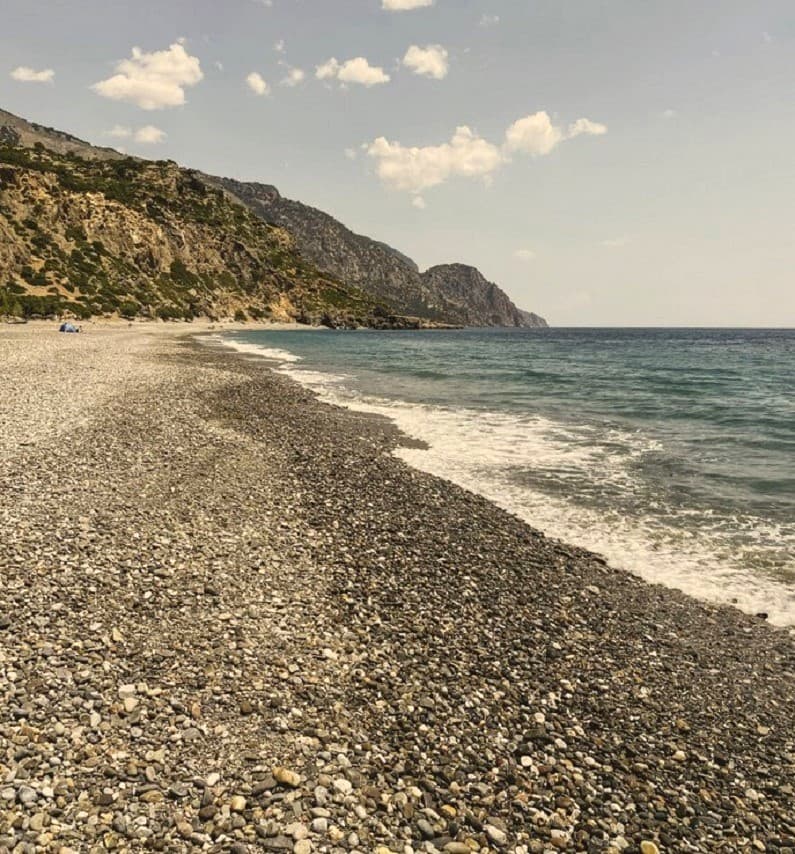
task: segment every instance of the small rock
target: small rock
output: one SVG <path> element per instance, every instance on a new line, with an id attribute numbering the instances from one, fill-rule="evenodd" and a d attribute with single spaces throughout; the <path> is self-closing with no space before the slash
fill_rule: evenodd
<path id="1" fill-rule="evenodd" d="M 230 810 L 233 812 L 242 812 L 246 809 L 247 803 L 246 799 L 242 796 L 233 796 L 230 800 Z"/>
<path id="2" fill-rule="evenodd" d="M 344 795 L 350 794 L 353 788 L 353 787 L 350 781 L 344 778 L 338 778 L 333 781 L 333 787 L 339 792 Z"/>
<path id="3" fill-rule="evenodd" d="M 485 832 L 491 841 L 498 846 L 504 846 L 507 842 L 507 834 L 502 830 L 490 824 L 485 826 Z"/>
<path id="4" fill-rule="evenodd" d="M 281 766 L 277 766 L 272 769 L 273 776 L 276 781 L 284 785 L 294 788 L 300 786 L 301 778 L 299 774 L 291 770 Z"/>

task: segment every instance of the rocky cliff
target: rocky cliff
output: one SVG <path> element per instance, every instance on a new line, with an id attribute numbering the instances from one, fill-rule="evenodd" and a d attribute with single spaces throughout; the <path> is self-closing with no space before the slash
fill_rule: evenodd
<path id="1" fill-rule="evenodd" d="M 380 326 L 407 325 L 370 296 L 319 271 L 299 254 L 288 231 L 269 224 L 192 173 L 169 162 L 152 162 L 121 158 L 84 159 L 72 152 L 60 153 L 40 147 L 27 148 L 15 143 L 8 130 L 0 147 L 0 313 L 31 316 L 70 313 L 82 317 L 98 314 L 188 319 L 194 316 L 289 319 L 335 326 Z"/>
<path id="2" fill-rule="evenodd" d="M 208 180 L 237 197 L 255 213 L 267 221 L 284 227 L 294 235 L 299 250 L 319 268 L 393 306 L 395 311 L 462 325 L 544 327 L 547 323 L 537 315 L 521 311 L 496 284 L 487 281 L 477 269 L 460 264 L 440 265 L 422 273 L 411 259 L 386 244 L 355 233 L 328 214 L 299 202 L 284 198 L 274 186 L 207 176 Z"/>
<path id="3" fill-rule="evenodd" d="M 463 324 L 473 326 L 547 327 L 546 321 L 536 315 L 520 310 L 495 283 L 489 281 L 474 267 L 462 264 L 446 264 L 432 267 L 423 274 L 424 282 L 443 298 Z"/>
<path id="4" fill-rule="evenodd" d="M 286 229 L 295 236 L 298 248 L 306 258 L 323 270 L 390 304 L 402 313 L 418 315 L 441 321 L 458 322 L 458 318 L 447 312 L 444 304 L 436 301 L 433 294 L 425 285 L 417 269 L 404 256 L 384 244 L 354 233 L 329 215 L 312 207 L 282 197 L 275 187 L 256 183 L 246 183 L 228 179 L 210 179 L 239 199 L 261 218 Z"/>

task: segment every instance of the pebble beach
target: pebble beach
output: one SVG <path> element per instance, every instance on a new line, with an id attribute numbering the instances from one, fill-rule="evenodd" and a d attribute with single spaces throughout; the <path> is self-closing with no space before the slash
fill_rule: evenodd
<path id="1" fill-rule="evenodd" d="M 795 633 L 729 607 L 710 605 L 613 569 L 599 556 L 550 538 L 471 492 L 410 468 L 391 453 L 408 440 L 386 421 L 329 406 L 255 358 L 210 345 L 198 324 L 90 324 L 78 335 L 58 334 L 55 323 L 0 327 L 0 853 L 168 851 L 398 854 L 492 852 L 795 852 Z"/>

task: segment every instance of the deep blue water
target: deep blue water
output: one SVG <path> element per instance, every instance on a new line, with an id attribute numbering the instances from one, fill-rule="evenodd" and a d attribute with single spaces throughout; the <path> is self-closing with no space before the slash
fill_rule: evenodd
<path id="1" fill-rule="evenodd" d="M 337 403 L 388 414 L 408 433 L 429 443 L 429 451 L 400 450 L 407 462 L 482 493 L 549 534 L 602 552 L 611 562 L 643 576 L 713 600 L 732 601 L 749 611 L 767 611 L 773 621 L 795 625 L 795 330 L 667 329 L 555 329 L 547 330 L 468 330 L 413 332 L 268 331 L 230 334 L 226 342 L 269 358 L 270 363 Z"/>

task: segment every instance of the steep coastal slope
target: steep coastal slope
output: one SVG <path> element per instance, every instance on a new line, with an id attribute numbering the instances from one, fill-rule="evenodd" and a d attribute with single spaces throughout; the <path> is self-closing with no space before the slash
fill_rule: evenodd
<path id="1" fill-rule="evenodd" d="M 71 312 L 81 317 L 110 313 L 161 317 L 228 316 L 297 320 L 334 326 L 415 327 L 434 325 L 546 327 L 544 319 L 517 308 L 498 286 L 486 280 L 476 269 L 459 264 L 441 265 L 422 274 L 413 260 L 384 243 L 356 234 L 324 212 L 282 197 L 274 186 L 214 177 L 164 161 L 153 162 L 126 156 L 112 148 L 96 147 L 69 134 L 0 112 L 0 314 L 36 315 Z"/>
<path id="2" fill-rule="evenodd" d="M 537 315 L 519 310 L 501 289 L 494 283 L 487 280 L 476 268 L 462 264 L 446 264 L 432 267 L 423 274 L 424 281 L 445 299 L 465 325 L 488 326 L 547 327 L 546 322 Z"/>
<path id="3" fill-rule="evenodd" d="M 546 327 L 546 323 L 541 317 L 519 310 L 497 285 L 489 282 L 474 268 L 459 264 L 437 266 L 423 274 L 411 259 L 386 244 L 355 233 L 328 214 L 300 202 L 284 198 L 274 186 L 207 176 L 208 180 L 230 192 L 266 221 L 285 227 L 294 235 L 299 250 L 321 269 L 396 307 L 403 313 L 465 325 L 489 326 Z"/>
<path id="4" fill-rule="evenodd" d="M 0 150 L 0 313 L 30 316 L 71 312 L 80 317 L 102 314 L 188 319 L 195 316 L 288 319 L 334 326 L 405 325 L 365 293 L 320 273 L 299 254 L 288 231 L 267 224 L 221 192 L 173 163 L 117 158 L 86 159 L 68 151 L 60 154 L 40 146 L 25 148 L 15 143 L 7 127 Z"/>

